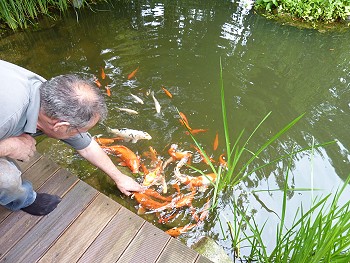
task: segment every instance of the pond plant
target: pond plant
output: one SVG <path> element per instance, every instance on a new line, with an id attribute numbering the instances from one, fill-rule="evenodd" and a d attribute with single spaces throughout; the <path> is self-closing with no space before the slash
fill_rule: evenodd
<path id="1" fill-rule="evenodd" d="M 275 246 L 271 248 L 267 246 L 266 241 L 262 237 L 267 220 L 263 226 L 259 226 L 253 217 L 248 216 L 248 209 L 244 210 L 239 206 L 235 196 L 231 197 L 230 208 L 234 217 L 233 221 L 227 220 L 223 222 L 219 219 L 223 236 L 230 239 L 235 258 L 243 262 L 350 262 L 350 200 L 343 205 L 339 205 L 339 199 L 350 181 L 350 175 L 343 185 L 334 195 L 329 194 L 324 197 L 315 198 L 310 208 L 306 209 L 301 205 L 296 211 L 292 225 L 287 227 L 286 218 L 288 209 L 287 200 L 288 191 L 298 191 L 298 189 L 289 189 L 287 185 L 290 164 L 289 162 L 285 178 L 284 188 L 277 190 L 284 192 L 279 220 L 276 230 Z M 335 142 L 333 141 L 315 145 L 313 141 L 312 146 L 301 149 L 295 150 L 270 162 L 249 171 L 249 165 L 265 150 L 274 142 L 290 129 L 302 118 L 303 114 L 292 121 L 274 135 L 255 151 L 251 151 L 246 147 L 249 141 L 271 113 L 268 113 L 249 136 L 247 140 L 240 145 L 244 130 L 242 130 L 232 145 L 230 139 L 230 132 L 227 120 L 221 60 L 220 61 L 220 83 L 223 123 L 225 135 L 227 158 L 227 167 L 216 167 L 189 129 L 189 133 L 214 173 L 217 175 L 217 179 L 213 184 L 215 190 L 212 199 L 212 209 L 219 209 L 218 204 L 219 195 L 228 190 L 233 190 L 241 182 L 251 174 L 264 167 L 283 160 L 291 160 L 294 155 L 301 152 L 325 146 Z M 250 251 L 248 255 L 240 256 L 240 248 L 243 243 L 245 247 L 245 252 L 248 245 Z M 245 153 L 251 156 L 239 167 L 239 161 Z M 225 234 L 223 227 L 224 222 L 228 226 L 229 234 Z M 315 189 L 301 189 L 302 190 L 312 191 Z M 201 172 L 197 168 L 190 166 L 195 170 Z"/>
<path id="2" fill-rule="evenodd" d="M 255 0 L 254 7 L 258 12 L 265 13 L 268 17 L 280 19 L 290 18 L 292 20 L 299 20 L 306 23 L 311 23 L 316 26 L 315 22 L 320 22 L 326 24 L 336 22 L 344 22 L 349 21 L 350 15 L 350 0 L 325 0 L 323 1 L 317 0 Z"/>
<path id="3" fill-rule="evenodd" d="M 77 9 L 85 6 L 89 6 L 90 1 L 86 0 L 0 0 L 0 21 L 3 21 L 9 27 L 14 30 L 20 28 L 27 28 L 29 25 L 34 24 L 34 20 L 44 15 L 48 16 L 53 19 L 55 18 L 55 13 L 59 12 L 62 13 L 66 12 L 69 8 L 73 8 Z"/>

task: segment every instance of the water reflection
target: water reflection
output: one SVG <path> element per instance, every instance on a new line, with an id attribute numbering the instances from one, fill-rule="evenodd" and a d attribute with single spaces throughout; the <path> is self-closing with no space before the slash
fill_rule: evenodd
<path id="1" fill-rule="evenodd" d="M 253 14 L 250 10 L 252 2 L 238 1 L 181 1 L 160 1 L 153 3 L 146 1 L 129 2 L 126 6 L 101 6 L 98 12 L 86 11 L 80 14 L 80 20 L 77 25 L 74 13 L 63 20 L 36 32 L 20 32 L 0 40 L 0 57 L 28 68 L 47 78 L 69 72 L 81 72 L 99 77 L 103 68 L 107 77 L 104 84 L 111 87 L 112 97 L 106 97 L 110 113 L 106 124 L 112 128 L 125 127 L 148 131 L 155 140 L 129 145 L 140 155 L 152 145 L 163 157 L 168 157 L 167 152 L 170 143 L 178 143 L 186 150 L 191 149 L 192 141 L 178 122 L 176 107 L 185 113 L 194 127 L 210 129 L 205 133 L 196 136 L 207 152 L 215 158 L 226 150 L 223 140 L 219 88 L 219 58 L 222 57 L 225 92 L 227 100 L 228 117 L 232 138 L 236 138 L 240 131 L 245 129 L 243 142 L 268 112 L 273 112 L 246 147 L 251 151 L 255 151 L 279 130 L 293 119 L 305 112 L 304 118 L 248 168 L 248 172 L 291 152 L 311 145 L 314 139 L 316 144 L 337 139 L 335 144 L 310 152 L 299 153 L 291 161 L 285 160 L 255 172 L 232 192 L 223 194 L 220 198 L 220 212 L 211 215 L 205 225 L 182 237 L 189 245 L 205 233 L 213 237 L 231 253 L 231 243 L 222 234 L 218 218 L 223 222 L 234 219 L 230 206 L 233 196 L 242 209 L 246 209 L 261 225 L 268 218 L 266 239 L 269 240 L 279 219 L 272 211 L 280 214 L 282 193 L 275 190 L 283 188 L 288 167 L 291 172 L 287 183 L 289 188 L 312 187 L 330 190 L 335 188 L 348 176 L 350 141 L 349 128 L 349 70 L 350 56 L 348 50 L 350 38 L 348 34 L 330 33 L 323 34 L 310 30 L 301 30 L 280 25 Z M 134 210 L 135 203 L 119 195 L 114 186 L 105 175 L 87 164 L 61 144 L 47 139 L 47 143 L 38 145 L 40 151 L 51 155 L 57 162 L 78 174 L 85 180 L 100 187 L 103 192 Z M 288 195 L 291 216 L 302 201 L 306 208 L 311 202 L 311 193 L 290 191 Z M 147 95 L 147 90 L 154 90 L 162 106 L 161 114 L 156 115 L 153 102 Z M 117 106 L 131 108 L 140 112 L 139 116 L 132 116 L 116 111 Z M 220 135 L 219 151 L 212 151 L 212 145 L 216 130 Z M 145 101 L 145 105 L 138 105 L 134 103 L 130 93 L 138 95 Z M 139 65 L 140 69 L 136 78 L 128 80 L 127 75 Z M 104 126 L 97 126 L 91 133 L 107 135 Z M 170 100 L 161 89 L 163 85 L 175 96 Z M 252 196 L 251 190 L 270 190 Z M 206 197 L 201 195 L 196 201 L 199 205 Z M 240 166 L 250 157 L 248 153 L 241 161 Z M 166 229 L 170 226 L 159 226 Z"/>

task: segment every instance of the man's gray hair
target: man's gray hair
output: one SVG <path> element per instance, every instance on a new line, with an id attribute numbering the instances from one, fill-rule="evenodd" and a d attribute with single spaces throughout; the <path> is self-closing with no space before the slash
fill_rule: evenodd
<path id="1" fill-rule="evenodd" d="M 98 117 L 101 122 L 107 117 L 107 107 L 104 98 L 99 90 L 93 82 L 74 74 L 68 74 L 66 75 L 61 75 L 53 78 L 43 83 L 40 87 L 40 98 L 41 108 L 48 117 L 62 121 L 69 122 L 72 127 L 79 128 L 83 128 L 90 124 L 92 120 Z"/>

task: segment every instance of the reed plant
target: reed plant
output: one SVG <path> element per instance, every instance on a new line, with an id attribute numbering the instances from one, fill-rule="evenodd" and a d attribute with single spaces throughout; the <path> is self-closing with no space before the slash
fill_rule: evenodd
<path id="1" fill-rule="evenodd" d="M 335 142 L 332 141 L 303 148 L 282 156 L 280 156 L 269 162 L 248 171 L 248 169 L 259 156 L 259 155 L 265 151 L 284 134 L 294 126 L 304 115 L 303 113 L 290 122 L 286 124 L 283 128 L 278 131 L 263 144 L 254 150 L 248 149 L 247 145 L 267 119 L 271 114 L 271 112 L 268 113 L 248 136 L 246 140 L 242 139 L 245 132 L 243 128 L 235 140 L 231 141 L 232 130 L 230 130 L 227 115 L 223 77 L 222 63 L 220 58 L 220 89 L 221 101 L 222 117 L 224 133 L 224 137 L 227 156 L 226 157 L 227 167 L 217 166 L 213 163 L 202 147 L 199 141 L 194 136 L 189 128 L 185 126 L 194 142 L 202 154 L 209 165 L 212 172 L 216 174 L 216 180 L 213 184 L 214 188 L 213 201 L 213 208 L 217 205 L 219 193 L 229 190 L 252 174 L 265 167 L 271 165 L 296 154 L 314 148 L 325 146 Z M 205 176 L 205 174 L 200 170 L 190 165 L 190 167 Z M 242 161 L 243 159 L 248 161 Z M 180 114 L 178 115 L 182 118 Z"/>
<path id="2" fill-rule="evenodd" d="M 87 0 L 0 0 L 0 21 L 2 21 L 9 26 L 13 30 L 20 28 L 26 28 L 35 22 L 33 21 L 43 15 L 50 16 L 53 20 L 54 18 L 53 12 L 59 12 L 63 13 L 67 11 L 71 7 L 79 8 L 85 5 L 89 5 Z"/>
<path id="3" fill-rule="evenodd" d="M 306 210 L 302 206 L 297 210 L 291 227 L 286 226 L 286 218 L 288 209 L 287 202 L 287 193 L 292 189 L 288 189 L 287 185 L 289 172 L 293 156 L 301 152 L 309 150 L 313 153 L 316 148 L 325 146 L 335 142 L 334 141 L 318 144 L 313 142 L 311 146 L 292 151 L 269 162 L 250 170 L 248 169 L 255 159 L 278 139 L 295 125 L 304 115 L 303 113 L 286 125 L 254 151 L 247 148 L 249 142 L 270 115 L 271 113 L 267 114 L 244 142 L 243 140 L 244 128 L 231 144 L 231 133 L 229 127 L 226 109 L 222 65 L 220 59 L 220 86 L 222 113 L 227 155 L 227 168 L 215 166 L 198 141 L 187 127 L 192 139 L 201 152 L 213 172 L 218 176 L 213 184 L 214 192 L 211 209 L 217 208 L 219 194 L 228 189 L 232 189 L 250 175 L 263 168 L 283 160 L 289 160 L 290 162 L 287 169 L 283 194 L 279 224 L 276 228 L 276 246 L 269 252 L 263 235 L 267 221 L 262 225 L 258 225 L 253 216 L 249 217 L 247 211 L 240 208 L 235 197 L 231 197 L 231 209 L 234 216 L 234 221 L 226 220 L 227 225 L 233 251 L 236 258 L 240 258 L 240 244 L 249 244 L 250 253 L 244 256 L 246 262 L 346 262 L 350 262 L 350 200 L 340 207 L 339 200 L 350 180 L 350 176 L 340 190 L 334 196 L 330 194 L 314 201 L 310 209 Z M 225 234 L 223 223 L 219 218 L 222 231 Z M 205 174 L 195 167 L 189 166 L 195 170 Z M 248 161 L 240 162 L 243 156 Z M 300 189 L 304 191 L 312 189 Z M 249 232 L 245 230 L 248 226 Z"/>

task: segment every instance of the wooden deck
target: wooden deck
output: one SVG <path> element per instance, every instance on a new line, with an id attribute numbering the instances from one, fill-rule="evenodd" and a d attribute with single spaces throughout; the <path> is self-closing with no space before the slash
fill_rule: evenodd
<path id="1" fill-rule="evenodd" d="M 37 154 L 28 162 L 19 164 L 24 172 L 23 178 L 31 180 L 36 191 L 59 195 L 63 198 L 58 207 L 49 215 L 42 217 L 32 216 L 22 211 L 12 212 L 0 206 L 0 262 L 18 263 L 23 262 L 58 262 L 62 263 L 83 262 L 92 262 L 151 263 L 155 262 L 164 263 L 204 263 L 212 262 L 170 236 L 113 200 L 107 197 L 42 155 Z"/>

